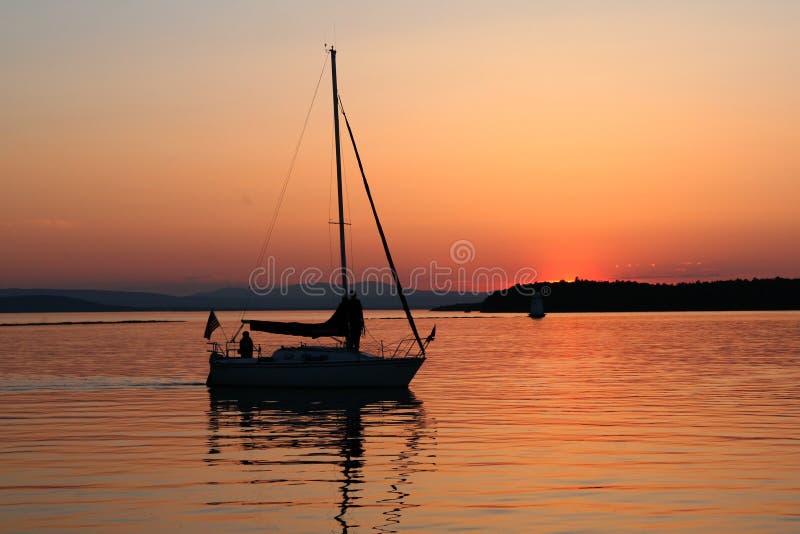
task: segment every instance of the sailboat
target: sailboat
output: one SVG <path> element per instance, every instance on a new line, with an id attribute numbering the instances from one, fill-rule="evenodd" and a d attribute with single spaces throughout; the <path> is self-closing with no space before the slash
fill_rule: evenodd
<path id="1" fill-rule="evenodd" d="M 316 388 L 347 387 L 407 387 L 425 360 L 427 347 L 435 338 L 435 326 L 424 340 L 420 337 L 397 273 L 369 186 L 351 127 L 343 108 L 338 90 L 336 68 L 336 49 L 330 47 L 334 134 L 337 178 L 339 239 L 342 301 L 329 319 L 321 323 L 301 323 L 242 319 L 240 328 L 230 341 L 223 343 L 211 342 L 207 384 L 211 386 Z M 382 342 L 379 355 L 360 350 L 360 341 L 363 331 L 363 312 L 360 303 L 348 289 L 340 130 L 340 114 L 344 118 L 366 193 L 398 295 L 413 337 L 401 340 L 394 348 L 386 348 Z M 255 358 L 252 354 L 241 354 L 235 338 L 245 325 L 252 331 L 315 339 L 323 337 L 334 338 L 334 345 L 310 345 L 302 343 L 296 346 L 282 346 L 265 358 L 259 349 Z M 210 333 L 219 324 L 212 310 L 205 337 L 210 339 Z"/>
<path id="2" fill-rule="evenodd" d="M 531 304 L 529 316 L 533 318 L 537 319 L 545 317 L 545 314 L 543 304 L 543 299 L 540 293 L 537 293 L 532 296 L 531 300 Z"/>

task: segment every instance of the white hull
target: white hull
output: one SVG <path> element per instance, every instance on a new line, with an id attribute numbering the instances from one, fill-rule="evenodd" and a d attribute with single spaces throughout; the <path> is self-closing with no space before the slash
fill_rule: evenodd
<path id="1" fill-rule="evenodd" d="M 407 387 L 424 361 L 424 358 L 380 358 L 372 356 L 366 356 L 362 359 L 319 361 L 277 361 L 271 358 L 227 358 L 212 354 L 207 385 L 217 386 L 289 388 Z"/>

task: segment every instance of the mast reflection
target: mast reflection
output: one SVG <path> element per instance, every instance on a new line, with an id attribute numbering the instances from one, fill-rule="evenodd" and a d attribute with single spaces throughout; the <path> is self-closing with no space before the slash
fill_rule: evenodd
<path id="1" fill-rule="evenodd" d="M 240 466 L 307 466 L 311 464 L 335 465 L 339 474 L 336 480 L 338 487 L 337 513 L 333 518 L 343 533 L 356 526 L 386 532 L 395 532 L 405 509 L 415 505 L 409 502 L 413 474 L 418 471 L 430 471 L 435 467 L 430 449 L 434 444 L 433 432 L 428 426 L 422 402 L 409 389 L 369 390 L 282 390 L 210 388 L 209 430 L 207 463 L 211 465 L 230 464 L 233 457 Z M 373 525 L 356 524 L 353 511 L 364 506 L 369 498 L 369 510 L 380 509 L 381 516 L 368 518 Z M 296 481 L 302 484 L 318 484 L 327 482 L 315 474 L 314 479 Z M 363 522 L 368 514 L 359 512 L 359 521 Z M 369 471 L 369 478 L 365 479 L 365 465 Z"/>

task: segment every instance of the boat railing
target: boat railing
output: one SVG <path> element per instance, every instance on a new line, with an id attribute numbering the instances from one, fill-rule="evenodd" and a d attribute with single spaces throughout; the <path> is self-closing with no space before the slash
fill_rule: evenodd
<path id="1" fill-rule="evenodd" d="M 212 347 L 208 350 L 213 354 L 217 354 L 222 355 L 227 358 L 235 357 L 239 357 L 239 342 L 227 341 L 223 344 L 215 341 L 206 343 Z M 260 344 L 254 347 L 254 356 L 261 358 L 262 356 L 262 348 Z"/>
<path id="2" fill-rule="evenodd" d="M 422 351 L 418 350 L 418 346 L 415 338 L 407 338 L 399 340 L 394 346 L 385 344 L 383 341 L 376 341 L 372 343 L 362 343 L 361 350 L 379 355 L 384 358 L 396 359 L 407 358 L 414 358 L 422 356 Z M 223 343 L 213 341 L 206 344 L 210 346 L 208 352 L 228 358 L 232 358 L 239 357 L 239 346 L 238 342 L 227 341 Z M 263 358 L 261 345 L 254 346 L 254 357 Z M 345 343 L 338 343 L 337 347 L 342 348 Z M 307 346 L 301 342 L 300 347 Z"/>
<path id="3" fill-rule="evenodd" d="M 393 358 L 402 358 L 409 357 L 411 351 L 414 347 L 413 341 L 416 341 L 412 338 L 400 340 L 395 347 L 393 353 L 388 357 Z"/>
<path id="4" fill-rule="evenodd" d="M 418 348 L 415 338 L 408 338 L 387 344 L 383 341 L 374 340 L 371 342 L 361 342 L 361 350 L 368 353 L 372 353 L 378 355 L 383 358 L 395 359 L 406 358 L 415 358 L 421 356 L 422 352 Z"/>

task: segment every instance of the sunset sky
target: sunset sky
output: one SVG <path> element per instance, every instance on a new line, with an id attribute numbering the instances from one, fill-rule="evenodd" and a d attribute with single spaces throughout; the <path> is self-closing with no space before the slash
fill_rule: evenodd
<path id="1" fill-rule="evenodd" d="M 542 280 L 582 278 L 674 281 L 744 277 L 800 276 L 800 1 L 610 2 L 158 2 L 122 1 L 30 2 L 20 0 L 0 4 L 0 253 L 0 286 L 158 290 L 178 293 L 245 283 L 259 251 L 324 63 L 326 43 L 336 43 L 340 91 L 401 273 L 434 261 L 451 266 L 450 244 L 461 239 L 474 243 L 475 257 L 467 267 L 534 268 Z M 328 65 L 268 251 L 281 266 L 331 268 L 337 260 L 332 193 L 332 123 Z M 349 145 L 343 144 L 355 269 L 385 264 Z"/>

